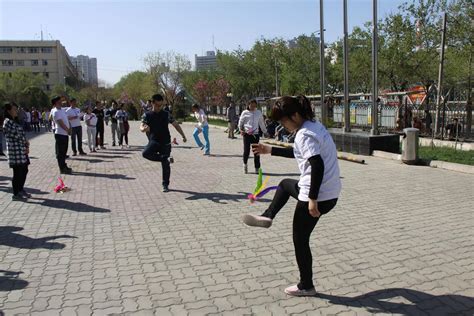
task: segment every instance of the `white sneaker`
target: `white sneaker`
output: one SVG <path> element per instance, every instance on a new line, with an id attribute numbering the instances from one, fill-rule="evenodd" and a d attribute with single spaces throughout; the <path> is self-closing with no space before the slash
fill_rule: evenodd
<path id="1" fill-rule="evenodd" d="M 304 296 L 316 296 L 317 293 L 314 287 L 312 289 L 306 290 L 300 290 L 297 285 L 293 285 L 293 286 L 288 287 L 283 291 L 287 294 L 291 296 L 301 297 Z"/>
<path id="2" fill-rule="evenodd" d="M 244 174 L 248 174 L 248 168 L 246 164 L 244 164 L 243 167 Z"/>
<path id="3" fill-rule="evenodd" d="M 246 214 L 242 216 L 242 220 L 246 225 L 254 227 L 258 227 L 269 228 L 272 224 L 272 219 L 262 216 L 250 214 Z"/>

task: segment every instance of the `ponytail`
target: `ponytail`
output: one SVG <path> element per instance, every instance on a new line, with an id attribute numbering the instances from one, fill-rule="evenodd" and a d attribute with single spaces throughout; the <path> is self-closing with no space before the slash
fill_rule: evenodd
<path id="1" fill-rule="evenodd" d="M 276 101 L 273 107 L 271 116 L 273 120 L 278 121 L 285 117 L 291 118 L 295 113 L 299 113 L 304 120 L 314 121 L 314 116 L 310 101 L 303 95 L 298 95 L 297 97 L 285 96 L 282 97 Z"/>

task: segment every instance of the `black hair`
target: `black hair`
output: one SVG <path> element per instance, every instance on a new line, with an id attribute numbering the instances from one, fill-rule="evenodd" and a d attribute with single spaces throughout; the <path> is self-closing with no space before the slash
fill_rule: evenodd
<path id="1" fill-rule="evenodd" d="M 18 108 L 17 104 L 13 102 L 8 102 L 4 103 L 4 118 L 7 118 L 14 121 L 18 123 L 18 117 L 14 118 L 10 115 L 9 111 L 14 107 Z"/>
<path id="2" fill-rule="evenodd" d="M 271 118 L 276 121 L 280 121 L 284 117 L 291 118 L 295 113 L 299 113 L 304 120 L 314 121 L 314 114 L 311 105 L 310 101 L 303 95 L 299 95 L 296 97 L 284 96 L 277 100 L 274 105 L 271 112 Z"/>
<path id="3" fill-rule="evenodd" d="M 196 103 L 195 102 L 192 106 L 192 108 L 196 108 L 198 109 L 201 107 Z"/>
<path id="4" fill-rule="evenodd" d="M 152 96 L 152 102 L 155 101 L 162 101 L 164 100 L 162 95 L 160 94 L 156 94 Z"/>
<path id="5" fill-rule="evenodd" d="M 118 105 L 118 103 L 114 100 L 112 100 L 111 103 L 111 105 L 115 105 L 113 104 Z"/>
<path id="6" fill-rule="evenodd" d="M 59 96 L 54 96 L 51 100 L 51 104 L 54 105 L 59 101 L 61 100 L 61 97 Z"/>
<path id="7" fill-rule="evenodd" d="M 257 105 L 259 104 L 257 103 L 256 99 L 251 99 L 248 103 L 249 106 L 252 102 L 253 103 Z"/>
<path id="8" fill-rule="evenodd" d="M 76 98 L 71 98 L 70 101 L 71 102 L 77 101 Z"/>

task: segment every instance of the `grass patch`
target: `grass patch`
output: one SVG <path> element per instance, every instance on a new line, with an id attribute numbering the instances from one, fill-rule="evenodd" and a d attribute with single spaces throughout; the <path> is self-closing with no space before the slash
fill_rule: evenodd
<path id="1" fill-rule="evenodd" d="M 419 157 L 424 160 L 437 160 L 455 163 L 470 165 L 474 165 L 474 150 L 467 151 L 457 150 L 456 151 L 452 148 L 440 147 L 436 147 L 432 148 L 430 145 L 426 147 L 419 147 Z"/>
<path id="2" fill-rule="evenodd" d="M 228 127 L 228 122 L 224 120 L 216 119 L 212 118 L 208 118 L 208 124 L 218 126 L 224 127 Z M 184 122 L 193 122 L 197 124 L 197 120 L 193 117 L 186 117 L 183 119 L 181 119 L 177 121 Z"/>

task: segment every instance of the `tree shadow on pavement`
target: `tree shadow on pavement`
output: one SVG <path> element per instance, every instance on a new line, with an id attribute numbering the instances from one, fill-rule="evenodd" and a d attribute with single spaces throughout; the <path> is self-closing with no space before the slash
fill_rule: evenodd
<path id="1" fill-rule="evenodd" d="M 170 189 L 170 192 L 174 192 L 181 193 L 190 194 L 190 196 L 185 198 L 187 200 L 208 200 L 215 203 L 222 204 L 228 204 L 225 201 L 237 202 L 248 199 L 248 193 L 242 192 L 238 192 L 238 194 L 221 193 L 209 192 L 204 193 L 202 192 L 196 192 L 184 190 Z M 264 199 L 260 199 L 257 201 L 264 202 L 268 202 L 271 200 Z"/>
<path id="2" fill-rule="evenodd" d="M 263 175 L 266 176 L 285 176 L 298 177 L 301 175 L 298 173 L 273 173 L 263 172 Z"/>
<path id="3" fill-rule="evenodd" d="M 65 248 L 65 244 L 60 243 L 56 242 L 49 242 L 52 240 L 62 238 L 78 238 L 73 236 L 67 235 L 62 235 L 39 238 L 33 238 L 16 233 L 15 232 L 23 230 L 24 229 L 20 227 L 10 226 L 0 226 L 0 245 L 3 245 L 9 247 L 25 249 L 61 249 Z"/>
<path id="4" fill-rule="evenodd" d="M 54 208 L 67 210 L 71 211 L 80 212 L 110 213 L 111 211 L 107 209 L 102 208 L 93 206 L 79 202 L 72 202 L 65 200 L 40 199 L 39 199 L 31 198 L 24 203 L 34 204 Z"/>
<path id="5" fill-rule="evenodd" d="M 97 154 L 91 155 L 91 157 L 98 158 L 112 159 L 116 158 L 121 159 L 130 159 L 130 157 L 121 155 L 117 155 L 116 153 L 111 153 L 110 155 L 106 155 L 106 153 L 102 153 L 104 154 Z M 121 152 L 120 154 L 122 154 Z"/>
<path id="6" fill-rule="evenodd" d="M 363 295 L 352 297 L 347 297 L 331 295 L 319 293 L 315 296 L 324 299 L 329 300 L 330 303 L 340 305 L 351 307 L 366 307 L 368 312 L 373 313 L 394 313 L 404 315 L 420 315 L 426 313 L 430 315 L 473 315 L 474 309 L 474 297 L 451 294 L 441 295 L 434 295 L 410 289 L 398 288 L 391 288 L 371 292 Z M 394 302 L 397 300 L 403 299 L 404 303 Z"/>
<path id="7" fill-rule="evenodd" d="M 114 162 L 111 160 L 96 159 L 92 158 L 74 158 L 70 161 L 85 161 L 91 163 L 97 163 L 110 162 Z"/>
<path id="8" fill-rule="evenodd" d="M 232 154 L 210 154 L 210 157 L 227 158 L 242 158 L 242 155 Z"/>
<path id="9" fill-rule="evenodd" d="M 10 271 L 0 270 L 1 275 L 0 276 L 0 291 L 8 291 L 19 290 L 24 288 L 30 283 L 26 281 L 19 278 L 19 275 L 24 272 L 16 272 Z M 1 312 L 0 310 L 0 315 L 2 315 Z"/>
<path id="10" fill-rule="evenodd" d="M 129 177 L 127 175 L 119 174 L 108 174 L 89 172 L 79 172 L 73 171 L 72 175 L 86 176 L 95 177 L 100 177 L 117 180 L 134 180 L 137 178 Z"/>

